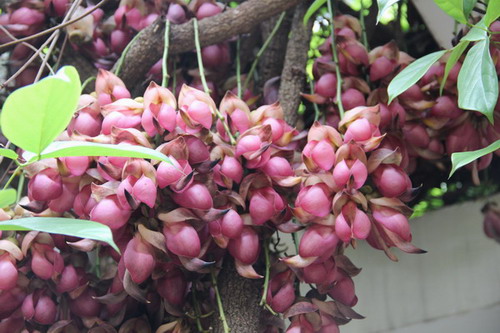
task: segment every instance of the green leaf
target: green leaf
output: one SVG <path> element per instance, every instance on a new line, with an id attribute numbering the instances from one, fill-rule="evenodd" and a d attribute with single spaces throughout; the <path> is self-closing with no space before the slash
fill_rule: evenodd
<path id="1" fill-rule="evenodd" d="M 478 0 L 463 0 L 463 12 L 465 17 L 468 18 L 473 9 L 476 4 Z"/>
<path id="2" fill-rule="evenodd" d="M 435 4 L 439 7 L 446 13 L 457 21 L 464 24 L 467 23 L 467 19 L 464 14 L 464 7 L 463 0 L 434 0 Z"/>
<path id="3" fill-rule="evenodd" d="M 14 151 L 10 149 L 4 148 L 0 148 L 0 156 L 3 156 L 13 160 L 15 160 L 19 157 L 18 156 L 15 151 Z"/>
<path id="4" fill-rule="evenodd" d="M 405 91 L 418 81 L 441 56 L 448 50 L 443 50 L 441 51 L 434 52 L 416 60 L 398 74 L 390 83 L 388 88 L 389 102 L 390 104 L 393 99 Z"/>
<path id="5" fill-rule="evenodd" d="M 378 24 L 380 20 L 384 15 L 390 7 L 400 1 L 401 0 L 377 0 L 378 9 L 379 9 L 377 16 L 377 20 L 376 23 Z"/>
<path id="6" fill-rule="evenodd" d="M 468 110 L 474 110 L 483 113 L 493 124 L 493 111 L 497 101 L 498 95 L 498 80 L 494 64 L 489 51 L 489 38 L 478 42 L 470 49 L 465 59 L 458 77 L 458 104 L 460 108 Z"/>
<path id="7" fill-rule="evenodd" d="M 0 230 L 26 231 L 31 230 L 55 234 L 59 234 L 81 238 L 87 238 L 108 243 L 113 248 L 118 252 L 120 252 L 117 246 L 114 242 L 112 233 L 109 227 L 103 224 L 97 222 L 86 220 L 66 218 L 50 217 L 29 217 L 27 218 L 23 218 L 0 222 Z"/>
<path id="8" fill-rule="evenodd" d="M 67 156 L 113 156 L 150 159 L 164 161 L 171 164 L 170 158 L 158 151 L 141 146 L 125 144 L 117 145 L 78 141 L 55 141 L 40 153 L 40 159 L 64 157 Z M 23 157 L 27 162 L 32 162 L 38 159 L 38 154 L 30 152 L 23 153 Z"/>
<path id="9" fill-rule="evenodd" d="M 498 140 L 486 147 L 475 151 L 453 153 L 451 157 L 452 164 L 452 168 L 449 177 L 450 177 L 460 168 L 472 162 L 481 157 L 494 152 L 500 148 L 500 140 Z"/>
<path id="10" fill-rule="evenodd" d="M 500 0 L 490 0 L 487 7 L 486 13 L 483 19 L 486 26 L 489 27 L 491 23 L 493 23 L 499 16 L 500 18 Z"/>
<path id="11" fill-rule="evenodd" d="M 327 0 L 315 0 L 309 7 L 307 11 L 304 16 L 303 20 L 303 24 L 306 25 L 314 13 L 325 4 Z"/>
<path id="12" fill-rule="evenodd" d="M 78 73 L 73 66 L 65 66 L 58 71 L 56 75 L 50 76 L 34 84 L 16 90 L 6 99 L 0 118 L 2 131 L 6 138 L 16 145 L 24 150 L 40 153 L 45 148 L 67 127 L 76 108 L 80 94 L 80 81 Z"/>
<path id="13" fill-rule="evenodd" d="M 0 190 L 0 208 L 3 208 L 8 206 L 16 202 L 17 196 L 17 191 L 14 189 L 10 188 L 8 189 Z"/>
<path id="14" fill-rule="evenodd" d="M 440 91 L 440 95 L 442 95 L 442 92 L 448 76 L 451 70 L 457 62 L 465 50 L 468 46 L 470 42 L 468 41 L 462 41 L 454 47 L 446 63 L 445 69 L 442 81 L 441 80 Z"/>

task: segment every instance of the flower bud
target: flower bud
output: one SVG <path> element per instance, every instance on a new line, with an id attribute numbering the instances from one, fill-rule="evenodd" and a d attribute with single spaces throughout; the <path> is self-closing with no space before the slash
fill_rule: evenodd
<path id="1" fill-rule="evenodd" d="M 44 294 L 38 295 L 35 291 L 35 294 L 31 294 L 26 297 L 23 303 L 22 307 L 22 311 L 24 318 L 28 320 L 32 320 L 39 324 L 44 325 L 49 325 L 54 323 L 56 318 L 57 310 L 56 306 L 53 300 L 49 297 Z"/>
<path id="2" fill-rule="evenodd" d="M 71 291 L 75 289 L 79 286 L 79 277 L 77 272 L 73 265 L 67 265 L 62 272 L 61 275 L 59 282 L 56 285 L 56 289 L 58 293 L 70 292 Z"/>
<path id="3" fill-rule="evenodd" d="M 250 199 L 249 210 L 250 214 L 252 218 L 252 222 L 256 225 L 261 225 L 276 216 L 285 208 L 285 204 L 283 200 L 279 194 L 271 187 L 266 187 L 255 190 L 252 194 Z"/>
<path id="4" fill-rule="evenodd" d="M 12 289 L 16 286 L 18 278 L 18 271 L 14 261 L 9 254 L 5 253 L 0 258 L 0 290 L 8 290 Z"/>
<path id="5" fill-rule="evenodd" d="M 371 227 L 371 223 L 367 215 L 362 211 L 358 208 L 354 202 L 350 201 L 342 207 L 341 213 L 336 217 L 335 224 L 335 232 L 343 242 L 348 243 L 352 238 L 359 239 L 366 239 L 370 232 Z"/>
<path id="6" fill-rule="evenodd" d="M 31 247 L 32 256 L 31 261 L 31 269 L 40 279 L 47 280 L 58 275 L 63 272 L 64 266 L 64 262 L 61 254 L 46 244 L 34 243 Z"/>
<path id="7" fill-rule="evenodd" d="M 29 196 L 32 200 L 41 201 L 47 201 L 55 199 L 59 197 L 63 192 L 61 177 L 58 171 L 54 169 L 50 168 L 46 168 L 38 173 L 32 178 L 30 180 L 28 186 Z"/>
<path id="8" fill-rule="evenodd" d="M 394 209 L 388 207 L 382 206 L 372 206 L 372 215 L 375 220 L 385 228 L 396 234 L 404 240 L 409 242 L 411 239 L 411 235 L 410 228 L 408 220 L 405 216 Z"/>
<path id="9" fill-rule="evenodd" d="M 187 286 L 187 281 L 180 270 L 176 269 L 172 271 L 168 272 L 166 277 L 158 280 L 157 286 L 157 290 L 160 295 L 167 300 L 168 303 L 170 304 L 179 306 L 182 305 L 185 299 Z"/>
<path id="10" fill-rule="evenodd" d="M 355 306 L 358 300 L 355 294 L 354 283 L 352 279 L 348 276 L 342 273 L 339 273 L 341 277 L 336 283 L 333 287 L 328 293 L 329 296 L 343 304 L 349 306 Z"/>
<path id="11" fill-rule="evenodd" d="M 350 184 L 354 189 L 358 189 L 362 187 L 367 179 L 368 173 L 366 166 L 360 160 L 356 159 L 357 160 L 343 160 L 336 165 L 333 171 L 333 178 L 335 182 L 338 187 L 342 188 Z"/>
<path id="12" fill-rule="evenodd" d="M 238 260 L 244 264 L 251 265 L 257 261 L 260 249 L 259 244 L 259 238 L 257 234 L 254 229 L 248 226 L 244 226 L 242 231 L 239 237 L 230 240 L 228 247 L 229 252 L 234 258 Z"/>
<path id="13" fill-rule="evenodd" d="M 90 219 L 94 221 L 102 223 L 106 225 L 115 230 L 125 225 L 130 217 L 131 211 L 124 209 L 119 203 L 118 199 L 116 195 L 112 195 L 106 197 L 97 203 L 90 213 Z"/>
<path id="14" fill-rule="evenodd" d="M 332 227 L 315 224 L 306 230 L 302 237 L 300 241 L 299 248 L 299 255 L 304 258 L 311 257 L 320 257 L 327 254 L 335 249 L 337 245 L 339 240 L 333 231 Z"/>
<path id="15" fill-rule="evenodd" d="M 398 197 L 406 192 L 411 189 L 411 181 L 408 176 L 399 166 L 393 165 L 382 164 L 374 171 L 373 175 L 373 179 L 379 191 L 383 196 L 388 197 Z"/>
<path id="16" fill-rule="evenodd" d="M 333 98 L 336 96 L 337 92 L 337 79 L 335 74 L 333 73 L 327 73 L 322 75 L 316 83 L 315 86 L 315 93 L 316 93 L 322 96 L 327 97 Z"/>
<path id="17" fill-rule="evenodd" d="M 268 291 L 266 297 L 266 301 L 271 307 L 275 311 L 279 313 L 284 313 L 293 303 L 295 299 L 294 277 L 293 272 L 288 270 L 274 276 L 270 281 Z"/>
<path id="18" fill-rule="evenodd" d="M 242 218 L 237 212 L 231 209 L 222 217 L 220 225 L 221 227 L 221 233 L 225 236 L 229 238 L 236 238 L 240 236 L 243 229 L 244 224 Z"/>
<path id="19" fill-rule="evenodd" d="M 166 238 L 166 245 L 169 251 L 179 256 L 194 258 L 199 256 L 201 249 L 201 245 L 199 236 L 195 229 L 190 225 L 184 222 L 176 222 L 168 225 L 163 228 L 163 232 Z"/>
<path id="20" fill-rule="evenodd" d="M 71 311 L 74 315 L 87 318 L 94 317 L 98 316 L 101 310 L 101 303 L 93 297 L 97 296 L 94 290 L 88 287 L 78 297 L 69 301 L 69 307 Z"/>
<path id="21" fill-rule="evenodd" d="M 198 9 L 196 13 L 197 20 L 201 20 L 208 17 L 214 16 L 222 12 L 221 8 L 215 4 L 207 2 L 204 2 Z"/>
<path id="22" fill-rule="evenodd" d="M 135 283 L 139 284 L 145 281 L 151 274 L 155 266 L 154 250 L 153 250 L 152 246 L 142 240 L 140 236 L 136 236 L 130 240 L 123 254 L 123 258 L 126 269 L 130 272 L 130 276 Z"/>
<path id="23" fill-rule="evenodd" d="M 387 57 L 383 56 L 382 56 L 378 58 L 371 64 L 370 69 L 370 81 L 374 82 L 386 77 L 387 76 L 392 73 L 396 66 L 396 64 L 388 59 Z"/>
<path id="24" fill-rule="evenodd" d="M 235 182 L 239 184 L 241 182 L 243 175 L 244 170 L 239 161 L 239 160 L 234 157 L 226 155 L 220 167 L 220 173 L 229 178 Z"/>
<path id="25" fill-rule="evenodd" d="M 301 189 L 299 193 L 295 202 L 295 207 L 299 207 L 308 213 L 318 217 L 324 217 L 328 215 L 331 211 L 331 199 L 330 192 L 325 184 L 316 184 L 314 185 L 305 187 Z"/>
<path id="26" fill-rule="evenodd" d="M 174 202 L 183 207 L 188 208 L 192 208 L 196 209 L 207 210 L 213 207 L 213 202 L 212 197 L 207 187 L 202 184 L 197 182 L 193 182 L 190 186 L 180 193 L 172 193 L 172 198 Z"/>
<path id="27" fill-rule="evenodd" d="M 169 20 L 174 24 L 181 24 L 185 22 L 186 22 L 187 18 L 186 19 L 186 14 L 182 6 L 178 4 L 172 3 L 171 3 L 169 7 L 167 12 L 166 17 Z"/>

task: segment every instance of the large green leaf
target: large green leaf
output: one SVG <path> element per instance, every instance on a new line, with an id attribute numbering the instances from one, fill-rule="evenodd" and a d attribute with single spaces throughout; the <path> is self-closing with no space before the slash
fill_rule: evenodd
<path id="1" fill-rule="evenodd" d="M 17 191 L 14 189 L 10 188 L 8 189 L 0 190 L 0 208 L 3 208 L 8 206 L 16 202 L 17 196 Z"/>
<path id="2" fill-rule="evenodd" d="M 467 23 L 467 19 L 465 15 L 464 14 L 464 5 L 463 0 L 434 0 L 435 4 L 438 6 L 446 13 L 457 21 L 464 24 Z"/>
<path id="3" fill-rule="evenodd" d="M 446 63 L 444 74 L 440 86 L 440 94 L 442 94 L 443 89 L 445 85 L 447 78 L 450 72 L 453 67 L 457 62 L 469 44 L 471 42 L 467 41 L 462 41 L 454 47 Z"/>
<path id="4" fill-rule="evenodd" d="M 303 24 L 306 25 L 314 13 L 325 4 L 327 0 L 315 0 L 309 7 L 303 19 Z"/>
<path id="5" fill-rule="evenodd" d="M 449 177 L 450 177 L 460 168 L 487 154 L 492 153 L 499 149 L 500 149 L 500 140 L 498 140 L 486 147 L 479 150 L 474 151 L 464 152 L 453 153 L 451 157 L 452 164 L 452 168 Z"/>
<path id="6" fill-rule="evenodd" d="M 377 0 L 378 9 L 377 19 L 376 23 L 378 24 L 380 20 L 391 6 L 400 1 L 401 0 Z"/>
<path id="7" fill-rule="evenodd" d="M 494 64 L 489 51 L 489 39 L 485 39 L 476 43 L 469 51 L 465 59 L 458 77 L 458 104 L 460 108 L 468 110 L 474 110 L 483 113 L 493 124 L 493 111 L 498 98 L 498 80 Z"/>
<path id="8" fill-rule="evenodd" d="M 49 217 L 29 217 L 0 222 L 0 230 L 8 230 L 23 231 L 32 230 L 49 233 L 66 235 L 81 238 L 87 238 L 108 243 L 112 247 L 119 252 L 118 246 L 114 243 L 112 233 L 109 227 L 103 224 L 93 221 L 67 218 Z"/>
<path id="9" fill-rule="evenodd" d="M 76 109 L 81 90 L 79 75 L 75 68 L 71 66 L 65 66 L 58 71 L 56 75 L 50 76 L 34 84 L 15 90 L 5 101 L 0 120 L 3 134 L 13 143 L 22 149 L 36 153 L 40 152 L 50 144 L 67 126 Z"/>
<path id="10" fill-rule="evenodd" d="M 150 159 L 164 161 L 171 164 L 170 158 L 158 151 L 141 146 L 125 144 L 117 145 L 78 141 L 55 141 L 42 151 L 39 157 L 40 159 L 64 157 L 67 156 L 113 156 Z M 24 152 L 23 157 L 27 162 L 32 162 L 38 159 L 38 154 L 30 152 Z"/>
<path id="11" fill-rule="evenodd" d="M 398 74 L 390 83 L 388 88 L 389 102 L 390 104 L 393 99 L 405 91 L 418 81 L 429 69 L 447 50 L 445 50 L 434 52 L 416 60 Z"/>
<path id="12" fill-rule="evenodd" d="M 491 23 L 493 23 L 499 16 L 500 18 L 500 0 L 490 0 L 487 7 L 486 13 L 484 17 L 484 21 L 485 25 L 489 27 Z"/>

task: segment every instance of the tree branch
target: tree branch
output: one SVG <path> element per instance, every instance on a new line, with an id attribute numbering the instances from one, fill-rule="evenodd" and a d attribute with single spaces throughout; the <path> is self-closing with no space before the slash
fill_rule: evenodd
<path id="1" fill-rule="evenodd" d="M 302 2 L 295 10 L 291 31 L 291 35 L 287 45 L 284 67 L 281 75 L 279 95 L 279 100 L 284 111 L 285 119 L 290 125 L 295 126 L 299 118 L 297 111 L 300 101 L 300 93 L 304 91 L 306 74 L 305 70 L 308 57 L 308 53 L 311 35 L 312 19 L 307 26 L 303 26 L 303 18 L 308 6 L 307 2 Z"/>
<path id="2" fill-rule="evenodd" d="M 249 32 L 259 23 L 293 6 L 304 0 L 248 0 L 237 7 L 226 11 L 218 15 L 201 20 L 199 24 L 201 46 L 212 45 L 226 40 L 233 36 Z M 121 78 L 128 87 L 132 87 L 138 82 L 142 82 L 146 73 L 155 62 L 160 59 L 163 52 L 164 44 L 163 34 L 165 23 L 160 19 L 155 22 L 150 26 L 140 32 L 140 36 L 136 40 L 125 57 L 121 74 Z M 195 49 L 193 23 L 190 21 L 183 24 L 171 26 L 169 54 L 177 54 Z"/>

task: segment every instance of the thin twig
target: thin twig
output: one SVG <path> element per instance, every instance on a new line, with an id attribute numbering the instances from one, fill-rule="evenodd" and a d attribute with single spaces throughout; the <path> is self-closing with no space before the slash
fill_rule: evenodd
<path id="1" fill-rule="evenodd" d="M 230 328 L 227 322 L 225 315 L 221 297 L 220 294 L 217 284 L 217 280 L 214 269 L 212 267 L 211 271 L 211 275 L 212 285 L 214 289 L 215 294 L 218 308 L 219 312 L 220 318 L 223 324 L 224 333 L 228 333 L 230 332 Z"/>
<path id="2" fill-rule="evenodd" d="M 168 85 L 168 77 L 169 79 L 168 73 L 167 62 L 168 56 L 169 42 L 170 26 L 170 22 L 167 18 L 166 21 L 165 27 L 164 42 L 164 50 L 162 60 L 162 87 L 167 87 Z"/>
<path id="3" fill-rule="evenodd" d="M 23 65 L 22 67 L 11 76 L 3 83 L 0 85 L 0 89 L 4 88 L 13 80 L 23 72 L 35 59 L 35 58 L 39 56 L 42 51 L 47 45 L 55 36 L 56 35 L 51 35 L 39 48 Z"/>
<path id="4" fill-rule="evenodd" d="M 193 305 L 195 312 L 195 316 L 197 328 L 199 332 L 204 332 L 203 326 L 202 326 L 200 318 L 201 316 L 201 312 L 196 295 L 196 292 L 194 284 L 193 285 L 191 289 L 191 290 L 193 301 Z"/>
<path id="5" fill-rule="evenodd" d="M 238 98 L 241 98 L 242 96 L 241 74 L 240 52 L 240 42 L 241 40 L 239 36 L 236 43 L 236 72 L 237 86 Z"/>
<path id="6" fill-rule="evenodd" d="M 57 71 L 59 67 L 65 50 L 69 39 L 69 35 L 67 34 L 65 34 L 65 35 L 62 46 L 61 46 L 58 57 L 54 66 L 55 70 Z"/>
<path id="7" fill-rule="evenodd" d="M 270 273 L 270 269 L 271 263 L 270 265 L 269 248 L 269 239 L 263 242 L 263 243 L 265 258 L 265 273 L 264 288 L 260 303 L 260 306 L 263 306 L 267 308 L 273 315 L 277 315 L 275 311 L 267 304 L 267 296 L 269 284 Z"/>
<path id="8" fill-rule="evenodd" d="M 332 40 L 331 47 L 332 47 L 333 59 L 336 65 L 337 87 L 337 95 L 336 93 L 337 101 L 337 105 L 339 109 L 339 115 L 341 120 L 344 115 L 344 110 L 341 97 L 342 89 L 342 78 L 340 73 L 340 69 L 337 51 L 335 42 L 334 29 L 334 9 L 333 11 L 331 0 L 326 1 L 328 5 L 328 9 L 330 17 L 330 27 Z"/>
<path id="9" fill-rule="evenodd" d="M 76 18 L 66 22 L 32 35 L 13 41 L 0 45 L 0 50 L 19 43 L 23 42 L 43 36 L 52 32 L 63 28 L 76 22 L 89 15 L 96 10 L 104 5 L 108 0 L 103 0 L 93 7 L 93 8 Z"/>
<path id="10" fill-rule="evenodd" d="M 259 50 L 246 77 L 242 90 L 242 91 L 246 91 L 246 90 L 248 86 L 249 82 L 253 76 L 260 58 L 267 48 L 270 43 L 277 32 L 283 20 L 286 15 L 286 11 L 283 11 L 280 16 L 276 23 L 271 32 L 262 46 Z"/>
<path id="11" fill-rule="evenodd" d="M 0 30 L 13 40 L 19 40 L 9 32 L 4 26 L 0 25 Z M 21 44 L 27 47 L 36 52 L 37 50 L 37 48 L 30 44 L 26 42 L 22 42 Z M 54 74 L 54 70 L 51 68 L 49 64 L 46 64 L 46 66 L 52 74 Z M 44 55 L 40 53 L 40 58 L 43 62 L 45 56 Z"/>
<path id="12" fill-rule="evenodd" d="M 315 111 L 314 116 L 314 121 L 318 121 L 321 114 L 321 113 L 317 104 L 312 102 L 314 110 Z M 311 94 L 314 94 L 314 85 L 312 80 L 309 80 L 310 90 Z"/>
<path id="13" fill-rule="evenodd" d="M 21 166 L 18 166 L 13 172 L 11 176 L 6 183 L 3 188 L 4 191 L 7 187 L 8 187 L 15 177 L 18 171 L 21 170 Z"/>
<path id="14" fill-rule="evenodd" d="M 54 37 L 52 40 L 43 60 L 41 65 L 33 82 L 35 83 L 36 82 L 40 79 L 43 72 L 43 70 L 45 66 L 48 62 L 48 60 L 50 57 L 57 42 L 60 35 L 60 30 L 58 30 L 54 32 Z"/>
<path id="15" fill-rule="evenodd" d="M 19 202 L 21 198 L 23 192 L 25 180 L 25 176 L 23 172 L 22 171 L 19 180 L 17 189 L 17 193 L 16 202 Z"/>
<path id="16" fill-rule="evenodd" d="M 82 83 L 81 89 L 82 93 L 84 91 L 86 87 L 91 81 L 96 80 L 96 76 L 92 76 L 88 78 Z"/>
<path id="17" fill-rule="evenodd" d="M 364 11 L 365 9 L 364 5 L 363 0 L 360 1 L 361 6 L 360 13 L 360 22 L 362 29 L 362 42 L 366 49 L 369 50 L 369 46 L 367 37 L 366 28 Z"/>

